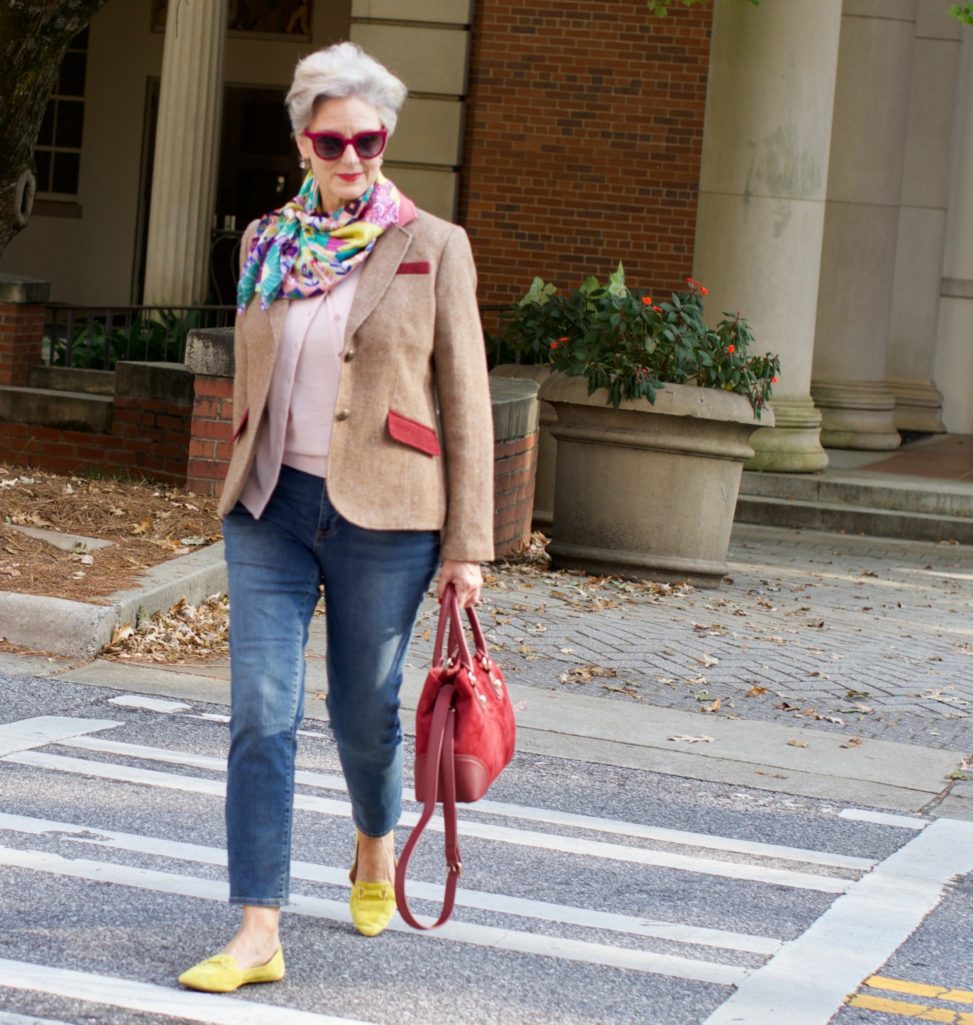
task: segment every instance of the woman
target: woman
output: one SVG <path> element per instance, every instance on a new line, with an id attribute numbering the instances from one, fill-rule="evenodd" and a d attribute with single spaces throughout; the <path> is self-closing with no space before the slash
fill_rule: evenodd
<path id="1" fill-rule="evenodd" d="M 400 814 L 402 766 L 398 689 L 418 606 L 439 564 L 438 595 L 451 583 L 464 607 L 476 602 L 482 584 L 479 563 L 492 559 L 492 414 L 471 252 L 463 230 L 417 209 L 381 173 L 382 153 L 407 90 L 400 81 L 356 46 L 342 42 L 300 61 L 286 101 L 303 165 L 310 168 L 298 197 L 250 226 L 244 238 L 235 340 L 234 449 L 222 497 L 231 615 L 232 715 L 226 805 L 230 901 L 242 906 L 242 926 L 220 953 L 179 977 L 187 988 L 223 992 L 284 977 L 278 929 L 280 908 L 288 899 L 296 733 L 303 711 L 304 645 L 321 584 L 326 592 L 330 720 L 349 791 L 356 834 L 350 905 L 353 924 L 365 936 L 380 933 L 395 912 L 393 828 Z"/>

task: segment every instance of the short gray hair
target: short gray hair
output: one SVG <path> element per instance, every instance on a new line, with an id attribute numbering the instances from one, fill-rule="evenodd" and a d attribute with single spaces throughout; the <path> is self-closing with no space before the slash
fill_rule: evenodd
<path id="1" fill-rule="evenodd" d="M 311 121 L 316 102 L 323 99 L 356 96 L 376 108 L 383 125 L 390 134 L 394 131 L 399 111 L 407 95 L 406 86 L 382 65 L 354 43 L 342 42 L 322 49 L 300 60 L 296 67 L 293 82 L 286 98 L 287 109 L 295 136 L 299 135 Z"/>

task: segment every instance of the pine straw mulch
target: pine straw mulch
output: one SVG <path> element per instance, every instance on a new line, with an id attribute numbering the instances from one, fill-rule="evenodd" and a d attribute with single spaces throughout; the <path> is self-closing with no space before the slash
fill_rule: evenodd
<path id="1" fill-rule="evenodd" d="M 97 604 L 107 604 L 106 598 L 115 592 L 136 586 L 144 570 L 220 539 L 220 525 L 216 513 L 217 499 L 147 482 L 65 476 L 0 464 L 0 591 L 53 596 Z M 64 551 L 44 539 L 29 536 L 16 529 L 16 525 L 110 541 L 112 546 L 88 550 L 83 543 L 71 551 Z"/>

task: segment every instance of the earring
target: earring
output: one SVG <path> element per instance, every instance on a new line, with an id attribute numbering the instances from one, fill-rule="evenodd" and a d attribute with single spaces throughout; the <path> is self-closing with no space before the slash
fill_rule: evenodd
<path id="1" fill-rule="evenodd" d="M 306 159 L 302 156 L 299 161 L 299 166 L 302 171 L 307 169 L 308 165 Z"/>

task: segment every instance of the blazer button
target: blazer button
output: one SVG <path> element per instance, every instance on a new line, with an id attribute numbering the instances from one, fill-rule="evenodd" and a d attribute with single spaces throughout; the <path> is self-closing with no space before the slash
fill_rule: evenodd
<path id="1" fill-rule="evenodd" d="M 338 421 L 344 421 L 350 418 L 350 410 L 346 408 L 337 411 L 335 419 Z"/>
<path id="2" fill-rule="evenodd" d="M 354 349 L 349 349 L 344 356 L 344 361 L 349 362 L 353 360 L 356 354 Z"/>

